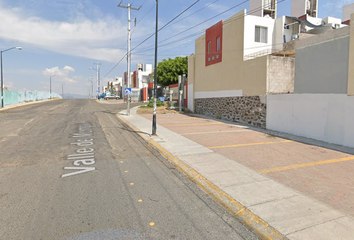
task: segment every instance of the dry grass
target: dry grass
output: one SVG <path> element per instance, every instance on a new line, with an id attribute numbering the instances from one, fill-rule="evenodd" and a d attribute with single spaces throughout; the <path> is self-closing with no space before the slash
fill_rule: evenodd
<path id="1" fill-rule="evenodd" d="M 159 114 L 179 114 L 179 113 L 178 109 L 174 110 L 169 110 L 165 107 L 167 106 L 162 106 L 164 107 L 159 107 L 156 109 L 156 113 Z M 152 114 L 153 112 L 153 108 L 140 108 L 137 110 L 137 114 L 143 115 L 144 114 Z"/>

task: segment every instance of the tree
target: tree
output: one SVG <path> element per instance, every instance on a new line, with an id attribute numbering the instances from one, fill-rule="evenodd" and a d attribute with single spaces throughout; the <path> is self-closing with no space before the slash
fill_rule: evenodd
<path id="1" fill-rule="evenodd" d="M 174 59 L 168 58 L 168 60 L 164 59 L 163 60 L 162 62 L 158 63 L 157 70 L 157 83 L 160 85 L 164 86 L 168 86 L 172 84 L 178 83 L 178 77 L 179 75 L 188 74 L 188 57 L 177 57 Z"/>

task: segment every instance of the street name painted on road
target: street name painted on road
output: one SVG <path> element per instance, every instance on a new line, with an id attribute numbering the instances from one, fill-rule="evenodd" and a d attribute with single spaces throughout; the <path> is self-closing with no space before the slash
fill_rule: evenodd
<path id="1" fill-rule="evenodd" d="M 69 144 L 82 148 L 76 149 L 75 153 L 67 156 L 66 160 L 72 160 L 74 167 L 64 167 L 64 170 L 76 170 L 78 171 L 68 173 L 61 176 L 63 178 L 75 175 L 92 171 L 97 168 L 90 166 L 95 164 L 94 150 L 95 149 L 91 147 L 94 145 L 94 139 L 89 137 L 92 137 L 92 126 L 87 122 L 75 122 L 79 124 L 79 129 L 78 133 L 75 133 L 70 137 L 75 138 L 85 138 L 83 139 L 76 139 L 76 141 Z"/>

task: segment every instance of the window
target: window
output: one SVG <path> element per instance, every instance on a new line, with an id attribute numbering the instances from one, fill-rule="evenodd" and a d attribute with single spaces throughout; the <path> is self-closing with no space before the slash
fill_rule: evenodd
<path id="1" fill-rule="evenodd" d="M 211 41 L 209 41 L 208 44 L 208 56 L 211 52 Z"/>
<path id="2" fill-rule="evenodd" d="M 220 45 L 221 47 L 220 42 L 220 36 L 218 36 L 217 39 L 217 51 L 220 51 Z"/>
<path id="3" fill-rule="evenodd" d="M 255 42 L 263 43 L 267 43 L 267 28 L 265 27 L 256 26 L 255 29 Z"/>

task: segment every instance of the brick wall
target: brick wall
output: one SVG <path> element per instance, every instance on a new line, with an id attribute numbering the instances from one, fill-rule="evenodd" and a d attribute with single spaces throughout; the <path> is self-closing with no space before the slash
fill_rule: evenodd
<path id="1" fill-rule="evenodd" d="M 265 101 L 261 101 L 263 97 L 257 96 L 242 96 L 238 97 L 211 98 L 195 99 L 195 113 L 209 116 L 220 119 L 231 121 L 238 122 L 249 125 L 262 128 L 266 128 L 266 105 Z"/>

